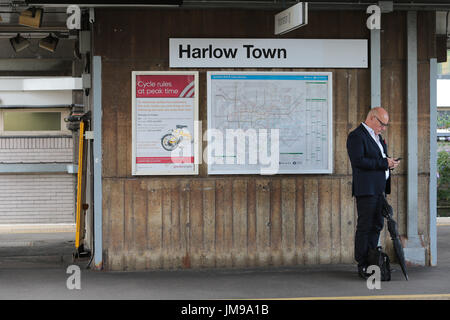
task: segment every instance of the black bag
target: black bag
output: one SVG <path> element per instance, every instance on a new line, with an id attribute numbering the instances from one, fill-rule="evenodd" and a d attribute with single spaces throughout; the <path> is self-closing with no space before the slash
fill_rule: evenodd
<path id="1" fill-rule="evenodd" d="M 380 269 L 381 277 L 380 281 L 389 281 L 391 280 L 391 276 L 390 261 L 389 257 L 386 253 L 382 251 L 382 248 L 383 247 L 379 246 L 375 249 L 369 249 L 368 256 L 368 265 L 375 265 L 379 267 Z"/>

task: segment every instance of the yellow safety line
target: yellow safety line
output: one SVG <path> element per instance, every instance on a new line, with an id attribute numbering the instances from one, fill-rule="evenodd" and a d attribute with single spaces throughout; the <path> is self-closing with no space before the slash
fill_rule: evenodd
<path id="1" fill-rule="evenodd" d="M 351 296 L 329 297 L 308 297 L 286 298 L 275 298 L 261 299 L 264 300 L 369 300 L 392 299 L 412 299 L 441 298 L 450 299 L 450 294 L 446 293 L 447 294 L 421 294 L 399 295 L 386 295 L 364 296 Z"/>
<path id="2" fill-rule="evenodd" d="M 84 122 L 82 121 L 80 122 L 79 137 L 79 147 L 78 162 L 77 185 L 77 191 L 76 226 L 76 233 L 75 246 L 77 250 L 80 246 L 81 224 L 81 198 L 82 170 L 83 152 L 84 130 Z"/>

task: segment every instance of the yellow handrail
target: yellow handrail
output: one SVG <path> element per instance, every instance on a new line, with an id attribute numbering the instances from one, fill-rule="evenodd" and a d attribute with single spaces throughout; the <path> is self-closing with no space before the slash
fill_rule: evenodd
<path id="1" fill-rule="evenodd" d="M 77 197 L 76 220 L 76 233 L 75 246 L 77 250 L 80 246 L 81 238 L 81 208 L 82 196 L 81 192 L 82 188 L 82 184 L 83 162 L 83 153 L 84 131 L 84 123 L 85 122 L 81 121 L 79 131 L 78 161 L 77 184 Z"/>

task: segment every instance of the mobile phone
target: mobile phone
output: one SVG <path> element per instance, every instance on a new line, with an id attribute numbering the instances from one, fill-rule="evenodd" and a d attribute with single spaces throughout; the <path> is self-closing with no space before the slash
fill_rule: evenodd
<path id="1" fill-rule="evenodd" d="M 403 159 L 400 157 L 398 158 L 396 158 L 395 161 L 398 161 Z"/>

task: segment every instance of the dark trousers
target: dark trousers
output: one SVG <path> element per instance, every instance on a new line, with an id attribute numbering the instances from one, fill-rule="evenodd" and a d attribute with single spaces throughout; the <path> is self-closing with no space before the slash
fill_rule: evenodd
<path id="1" fill-rule="evenodd" d="M 359 266 L 367 266 L 367 257 L 369 249 L 377 247 L 380 233 L 384 225 L 384 222 L 381 209 L 382 209 L 381 195 L 376 195 L 372 196 L 360 196 L 356 197 L 357 205 L 357 211 L 358 215 L 355 238 L 355 259 L 358 263 Z"/>

